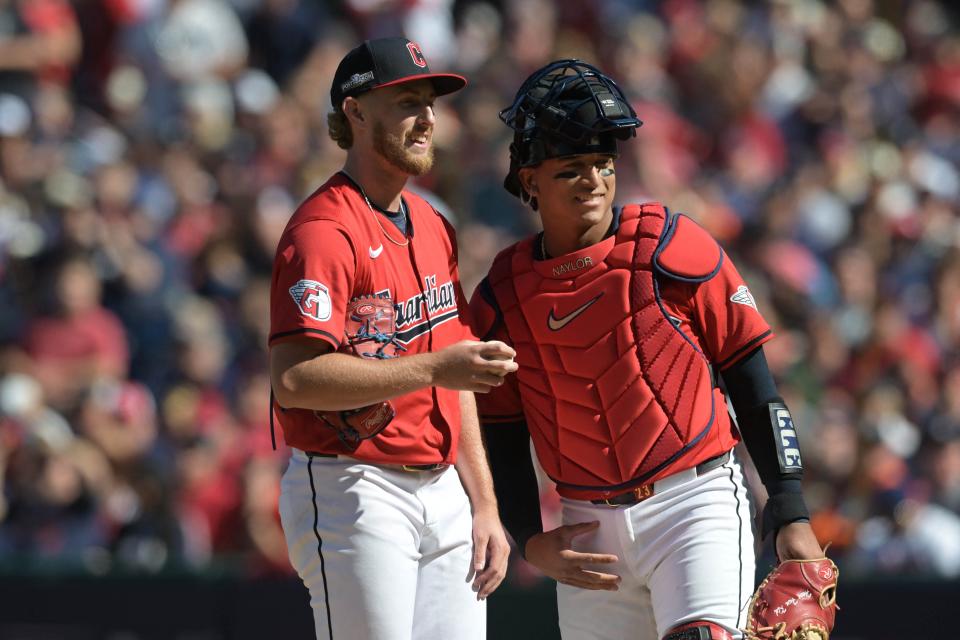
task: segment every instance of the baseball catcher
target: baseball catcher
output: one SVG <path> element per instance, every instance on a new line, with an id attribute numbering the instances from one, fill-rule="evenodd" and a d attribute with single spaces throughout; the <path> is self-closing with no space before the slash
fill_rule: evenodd
<path id="1" fill-rule="evenodd" d="M 780 563 L 762 582 L 752 598 L 748 615 L 748 625 L 745 631 L 747 640 L 828 640 L 835 621 L 838 568 L 828 557 L 817 560 L 787 560 Z"/>
<path id="2" fill-rule="evenodd" d="M 558 619 L 564 640 L 744 640 L 748 600 L 754 589 L 753 531 L 737 444 L 741 438 L 770 496 L 763 511 L 762 535 L 773 537 L 781 564 L 755 598 L 747 637 L 753 640 L 825 640 L 833 624 L 835 569 L 824 556 L 812 530 L 801 487 L 803 469 L 797 428 L 768 367 L 762 346 L 774 336 L 745 280 L 722 247 L 695 220 L 657 202 L 615 204 L 619 150 L 642 125 L 628 97 L 612 78 L 581 60 L 558 60 L 531 74 L 500 116 L 514 133 L 505 188 L 537 213 L 544 230 L 501 251 L 476 290 L 471 307 L 476 335 L 510 344 L 516 350 L 517 374 L 478 400 L 503 520 L 526 560 L 557 581 Z M 553 481 L 562 500 L 560 527 L 543 530 L 536 473 L 529 456 L 531 439 L 542 471 Z M 736 412 L 736 425 L 726 410 L 728 403 Z"/>
<path id="3" fill-rule="evenodd" d="M 396 357 L 396 352 L 406 350 L 396 339 L 395 308 L 390 297 L 362 296 L 352 300 L 347 307 L 347 316 L 344 328 L 345 339 L 341 347 L 342 351 L 364 358 L 385 359 Z M 316 415 L 335 430 L 341 443 L 350 450 L 355 450 L 362 440 L 377 436 L 392 420 L 396 414 L 395 408 L 389 400 L 354 409 L 337 411 L 317 411 Z"/>

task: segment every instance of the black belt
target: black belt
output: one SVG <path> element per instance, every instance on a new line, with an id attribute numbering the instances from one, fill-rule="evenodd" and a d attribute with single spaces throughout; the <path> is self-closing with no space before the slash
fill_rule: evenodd
<path id="1" fill-rule="evenodd" d="M 386 468 L 408 472 L 422 472 L 439 471 L 447 468 L 449 465 L 444 463 L 422 464 L 418 465 L 408 464 L 391 464 L 369 463 L 370 464 L 375 464 Z M 335 459 L 341 457 L 337 454 L 317 452 L 305 451 L 304 453 L 311 458 L 319 457 L 320 458 L 330 458 Z M 365 462 L 358 459 L 357 462 Z"/>
<path id="2" fill-rule="evenodd" d="M 607 506 L 618 506 L 633 505 L 643 501 L 654 495 L 655 482 L 638 486 L 624 492 L 605 499 L 590 500 L 591 504 Z M 702 462 L 695 467 L 696 475 L 700 476 L 725 464 L 730 459 L 730 451 L 726 452 Z"/>

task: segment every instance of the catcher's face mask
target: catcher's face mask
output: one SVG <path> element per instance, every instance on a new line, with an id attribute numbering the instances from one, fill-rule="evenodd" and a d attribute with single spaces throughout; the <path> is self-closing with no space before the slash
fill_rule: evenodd
<path id="1" fill-rule="evenodd" d="M 593 66 L 577 60 L 559 60 L 544 67 L 531 75 L 519 89 L 512 105 L 499 113 L 501 120 L 515 131 L 511 152 L 511 166 L 504 183 L 505 188 L 514 195 L 526 199 L 517 173 L 520 168 L 539 165 L 544 159 L 594 153 L 617 156 L 617 140 L 627 140 L 635 135 L 635 129 L 643 125 L 616 83 Z"/>

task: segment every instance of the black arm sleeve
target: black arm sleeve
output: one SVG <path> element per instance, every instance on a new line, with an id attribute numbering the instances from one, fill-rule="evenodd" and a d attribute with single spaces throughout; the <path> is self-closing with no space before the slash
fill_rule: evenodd
<path id="1" fill-rule="evenodd" d="M 499 423 L 483 426 L 495 491 L 498 500 L 501 519 L 505 527 L 515 541 L 521 556 L 525 557 L 525 547 L 528 540 L 534 535 L 543 531 L 540 508 L 539 489 L 530 451 L 529 433 L 525 420 L 512 423 Z"/>
<path id="2" fill-rule="evenodd" d="M 721 374 L 725 387 L 737 416 L 738 425 L 748 451 L 769 494 L 769 498 L 763 514 L 763 537 L 791 522 L 809 520 L 809 513 L 803 498 L 801 489 L 802 471 L 783 472 L 780 466 L 775 432 L 772 426 L 769 404 L 782 402 L 769 369 L 761 345 Z"/>

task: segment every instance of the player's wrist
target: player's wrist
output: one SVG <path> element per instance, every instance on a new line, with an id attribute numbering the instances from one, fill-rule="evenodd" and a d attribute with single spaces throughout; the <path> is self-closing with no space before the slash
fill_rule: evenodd
<path id="1" fill-rule="evenodd" d="M 442 369 L 438 352 L 426 352 L 398 359 L 399 366 L 404 367 L 402 374 L 405 381 L 416 389 L 435 386 L 443 386 L 439 383 Z"/>
<path id="2" fill-rule="evenodd" d="M 802 494 L 798 492 L 786 492 L 770 495 L 764 508 L 762 520 L 762 537 L 766 538 L 770 533 L 774 533 L 789 524 L 810 519 L 810 514 Z"/>
<path id="3" fill-rule="evenodd" d="M 471 501 L 472 511 L 474 518 L 495 518 L 499 520 L 499 513 L 497 503 L 495 499 L 487 498 L 483 498 L 475 499 L 471 496 Z"/>

